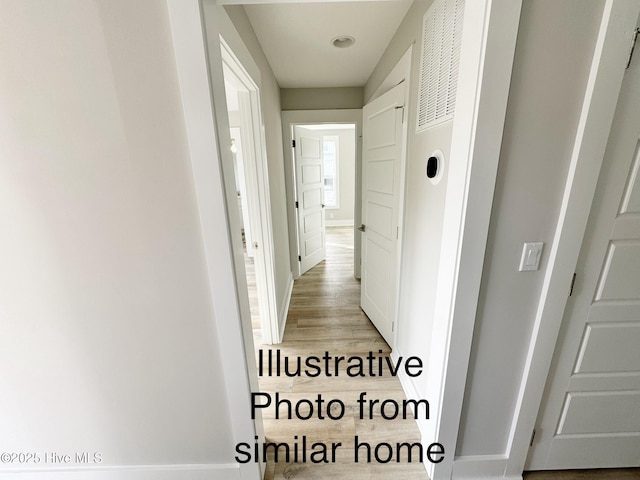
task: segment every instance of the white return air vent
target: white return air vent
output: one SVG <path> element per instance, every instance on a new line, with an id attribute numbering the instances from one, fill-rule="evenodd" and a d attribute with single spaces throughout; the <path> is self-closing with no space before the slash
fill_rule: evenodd
<path id="1" fill-rule="evenodd" d="M 453 118 L 455 108 L 464 8 L 464 0 L 435 0 L 424 16 L 423 22 L 422 46 L 418 106 L 417 130 L 418 132 Z"/>

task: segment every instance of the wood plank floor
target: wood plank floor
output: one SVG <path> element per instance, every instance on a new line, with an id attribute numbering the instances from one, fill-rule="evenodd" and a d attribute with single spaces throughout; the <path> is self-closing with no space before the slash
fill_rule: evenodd
<path id="1" fill-rule="evenodd" d="M 333 479 L 369 480 L 376 479 L 423 480 L 428 478 L 425 468 L 415 456 L 410 463 L 404 454 L 399 462 L 379 463 L 367 463 L 365 446 L 359 449 L 359 462 L 355 463 L 354 437 L 358 436 L 360 443 L 367 442 L 374 447 L 380 442 L 386 442 L 394 446 L 399 442 L 419 442 L 419 431 L 412 415 L 407 419 L 383 420 L 377 404 L 373 410 L 373 419 L 369 419 L 367 408 L 365 418 L 361 421 L 357 401 L 360 392 L 367 392 L 367 398 L 384 400 L 393 398 L 400 406 L 405 398 L 399 380 L 389 374 L 381 377 L 349 378 L 341 363 L 338 377 L 263 377 L 259 379 L 261 392 L 277 393 L 294 403 L 301 400 L 315 400 L 320 393 L 326 402 L 336 398 L 345 404 L 345 414 L 338 420 L 318 419 L 316 414 L 309 420 L 275 418 L 274 408 L 266 410 L 263 416 L 267 440 L 271 442 L 285 442 L 293 446 L 295 436 L 308 438 L 308 453 L 312 442 L 321 442 L 329 446 L 334 442 L 343 444 L 336 449 L 335 463 L 287 462 L 280 457 L 276 463 L 273 455 L 269 455 L 265 480 L 298 479 Z M 294 285 L 283 344 L 271 347 L 256 347 L 265 350 L 280 350 L 282 356 L 305 358 L 312 355 L 322 356 L 326 350 L 333 356 L 365 356 L 370 352 L 388 354 L 390 349 L 359 307 L 360 283 L 353 276 L 353 229 L 349 227 L 327 227 L 327 259 L 302 276 Z M 341 407 L 335 402 L 332 411 L 337 417 Z M 309 409 L 302 409 L 301 416 L 306 415 Z M 286 415 L 285 408 L 281 408 L 280 415 Z"/>
<path id="2" fill-rule="evenodd" d="M 400 404 L 405 397 L 398 379 L 389 375 L 377 378 L 354 379 L 347 377 L 342 368 L 338 377 L 296 378 L 263 376 L 259 381 L 261 391 L 275 396 L 276 391 L 293 403 L 302 400 L 312 400 L 320 393 L 325 400 L 338 399 L 345 403 L 345 416 L 339 420 L 320 420 L 276 419 L 274 409 L 268 409 L 263 414 L 266 435 L 269 442 L 300 443 L 303 434 L 308 439 L 307 452 L 311 453 L 310 443 L 321 442 L 330 446 L 332 442 L 341 442 L 342 446 L 336 449 L 336 463 L 316 464 L 309 462 L 275 461 L 271 449 L 268 458 L 265 480 L 302 479 L 397 480 L 428 480 L 424 467 L 418 462 L 407 462 L 405 454 L 400 463 L 390 462 L 386 464 L 367 463 L 361 448 L 360 463 L 354 463 L 354 435 L 373 445 L 382 442 L 390 443 L 419 441 L 419 432 L 413 419 L 386 421 L 381 417 L 379 408 L 374 409 L 374 419 L 360 420 L 356 402 L 359 393 L 365 391 L 371 398 L 394 399 Z M 260 320 L 256 294 L 255 273 L 252 260 L 245 256 L 256 351 L 280 350 L 282 356 L 298 356 L 321 355 L 327 350 L 333 355 L 365 355 L 370 351 L 388 353 L 390 349 L 359 308 L 360 283 L 353 278 L 353 228 L 327 228 L 327 260 L 309 271 L 295 283 L 291 301 L 283 344 L 271 347 L 261 345 Z M 607 469 L 542 472 L 526 472 L 523 480 L 640 480 L 640 469 Z M 308 409 L 302 408 L 301 415 L 308 414 Z M 285 407 L 279 413 L 286 416 Z"/>

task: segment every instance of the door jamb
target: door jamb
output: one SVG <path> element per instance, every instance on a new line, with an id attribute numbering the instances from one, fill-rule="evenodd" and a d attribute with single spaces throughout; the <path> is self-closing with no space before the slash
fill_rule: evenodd
<path id="1" fill-rule="evenodd" d="M 523 472 L 529 448 L 529 442 L 538 414 L 568 296 L 569 287 L 575 270 L 580 249 L 575 247 L 582 244 L 593 199 L 621 88 L 631 35 L 637 21 L 640 5 L 618 0 L 607 0 L 604 10 L 587 85 L 559 216 L 549 259 L 549 267 L 545 275 L 515 410 L 507 447 L 505 476 L 518 476 Z"/>
<path id="2" fill-rule="evenodd" d="M 236 280 L 238 269 L 243 268 L 242 260 L 234 256 L 233 244 L 240 242 L 240 230 L 234 231 L 232 226 L 239 225 L 239 212 L 226 208 L 226 204 L 235 200 L 223 172 L 225 165 L 233 167 L 231 153 L 224 142 L 231 145 L 226 111 L 222 112 L 219 105 L 224 105 L 224 89 L 221 68 L 210 68 L 214 65 L 222 66 L 217 31 L 215 1 L 202 4 L 200 0 L 167 0 L 168 11 L 185 122 L 185 147 L 189 152 L 193 172 L 195 193 L 202 230 L 203 247 L 206 259 L 205 272 L 209 279 L 212 304 L 213 327 L 216 331 L 220 362 L 230 414 L 233 442 L 250 441 L 255 435 L 264 438 L 261 418 L 252 421 L 246 413 L 250 408 L 251 392 L 258 389 L 254 352 L 245 347 L 253 344 L 250 319 L 246 314 L 249 305 L 244 284 L 245 299 Z M 260 479 L 264 470 L 264 463 L 235 464 L 233 478 Z M 220 123 L 217 118 L 220 113 L 223 117 Z M 208 35 L 214 38 L 208 44 Z"/>
<path id="3" fill-rule="evenodd" d="M 341 123 L 351 123 L 356 125 L 355 131 L 356 139 L 356 175 L 354 224 L 359 226 L 360 218 L 360 204 L 358 199 L 361 194 L 361 186 L 360 177 L 362 157 L 361 158 L 362 109 L 345 109 L 343 110 L 296 110 L 282 111 L 282 129 L 285 171 L 285 178 L 289 232 L 290 260 L 294 279 L 300 278 L 300 266 L 297 256 L 298 241 L 296 224 L 297 220 L 295 205 L 295 195 L 294 158 L 292 150 L 293 132 L 293 126 L 298 124 Z M 354 268 L 359 265 L 360 256 L 359 235 L 354 235 Z M 356 278 L 359 278 L 359 270 Z M 355 233 L 360 234 L 356 229 Z"/>
<path id="4" fill-rule="evenodd" d="M 254 260 L 258 298 L 261 319 L 262 341 L 265 344 L 279 343 L 281 336 L 275 290 L 273 237 L 271 216 L 269 187 L 266 169 L 266 156 L 265 141 L 263 137 L 262 116 L 260 105 L 260 86 L 251 77 L 231 48 L 220 35 L 220 43 L 223 64 L 228 67 L 248 91 L 248 95 L 240 99 L 240 106 L 243 126 L 251 132 L 243 136 L 243 152 L 251 158 L 244 162 L 252 237 L 258 241 L 258 247 L 255 251 Z"/>
<path id="5" fill-rule="evenodd" d="M 443 229 L 443 244 L 440 256 L 434 314 L 435 320 L 432 335 L 427 384 L 425 396 L 431 402 L 434 421 L 426 422 L 423 443 L 438 442 L 446 446 L 447 453 L 441 463 L 426 465 L 430 478 L 436 480 L 451 479 L 463 403 L 492 205 L 502 138 L 522 0 L 479 0 L 472 2 L 466 2 L 461 51 L 459 77 L 450 156 Z"/>

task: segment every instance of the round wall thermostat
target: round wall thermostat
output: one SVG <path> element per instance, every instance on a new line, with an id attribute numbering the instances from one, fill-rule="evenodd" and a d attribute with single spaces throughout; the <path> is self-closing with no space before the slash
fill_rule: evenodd
<path id="1" fill-rule="evenodd" d="M 442 177 L 444 169 L 444 154 L 440 150 L 436 150 L 427 158 L 426 167 L 426 175 L 430 182 L 435 185 L 439 183 Z"/>

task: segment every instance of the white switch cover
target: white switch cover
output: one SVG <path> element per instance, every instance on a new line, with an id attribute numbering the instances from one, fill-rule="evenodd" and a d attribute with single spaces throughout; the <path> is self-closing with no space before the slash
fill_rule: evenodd
<path id="1" fill-rule="evenodd" d="M 544 242 L 535 242 L 533 243 L 525 243 L 523 247 L 522 255 L 519 268 L 519 271 L 535 271 L 539 269 L 539 264 Z"/>

